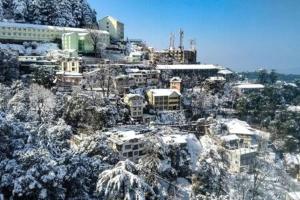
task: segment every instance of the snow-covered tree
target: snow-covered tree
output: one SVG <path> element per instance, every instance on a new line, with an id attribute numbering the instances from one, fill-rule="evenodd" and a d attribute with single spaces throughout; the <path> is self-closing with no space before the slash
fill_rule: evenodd
<path id="1" fill-rule="evenodd" d="M 50 120 L 52 116 L 53 118 L 54 111 L 53 113 L 55 106 L 56 102 L 55 95 L 49 90 L 37 84 L 32 84 L 30 87 L 30 109 L 31 109 L 38 114 L 39 120 L 43 121 L 46 119 Z"/>
<path id="2" fill-rule="evenodd" d="M 152 189 L 143 179 L 138 176 L 138 171 L 134 164 L 128 160 L 124 161 L 120 161 L 113 169 L 106 170 L 99 175 L 99 177 L 96 190 L 101 198 L 110 200 L 115 199 L 124 200 L 122 199 L 131 200 L 140 200 L 149 199 L 151 196 L 154 200 L 154 193 Z"/>

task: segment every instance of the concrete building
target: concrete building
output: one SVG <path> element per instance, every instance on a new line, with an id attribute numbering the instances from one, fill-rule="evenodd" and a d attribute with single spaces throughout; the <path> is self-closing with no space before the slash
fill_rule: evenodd
<path id="1" fill-rule="evenodd" d="M 94 53 L 94 47 L 93 43 L 96 42 L 91 39 L 90 34 L 92 33 L 87 32 L 83 33 L 70 32 L 72 33 L 66 33 L 62 35 L 62 46 L 64 50 L 75 50 L 79 52 L 80 53 Z M 104 48 L 109 45 L 110 41 L 110 37 L 109 34 L 97 30 L 96 32 L 92 34 L 99 34 L 98 42 L 97 46 L 101 48 Z"/>
<path id="2" fill-rule="evenodd" d="M 20 64 L 20 70 L 21 74 L 29 74 L 33 72 L 35 70 L 39 68 L 41 68 L 49 70 L 53 72 L 57 70 L 59 70 L 59 61 L 55 59 L 50 58 L 46 56 L 20 56 L 19 55 L 18 60 Z"/>
<path id="3" fill-rule="evenodd" d="M 105 30 L 105 31 L 109 32 L 110 35 L 112 40 L 115 41 L 123 41 L 124 39 L 124 24 L 110 16 L 107 16 L 100 20 L 99 21 L 99 27 L 101 30 Z"/>
<path id="4" fill-rule="evenodd" d="M 156 110 L 160 111 L 167 110 L 179 110 L 180 108 L 181 97 L 181 93 L 176 90 L 168 89 L 150 89 L 147 93 L 148 101 L 150 106 L 151 106 Z"/>
<path id="5" fill-rule="evenodd" d="M 254 91 L 260 91 L 264 89 L 265 87 L 264 85 L 260 84 L 244 83 L 240 83 L 242 84 L 239 84 L 235 86 L 234 87 L 239 95 L 243 95 L 242 94 Z"/>
<path id="6" fill-rule="evenodd" d="M 113 81 L 113 84 L 116 91 L 121 95 L 127 93 L 131 87 L 135 86 L 135 78 L 133 76 L 129 75 L 120 75 L 116 77 L 115 77 Z"/>
<path id="7" fill-rule="evenodd" d="M 84 52 L 91 51 L 90 44 L 88 37 L 89 32 L 87 29 L 77 28 L 62 27 L 41 25 L 28 24 L 18 23 L 14 23 L 0 22 L 0 40 L 5 42 L 6 41 L 12 41 L 16 43 L 21 43 L 25 41 L 53 42 L 58 42 L 62 41 L 62 45 L 64 50 L 73 49 L 82 51 Z M 108 31 L 94 30 L 93 31 L 99 34 L 100 42 L 102 42 L 104 46 L 109 45 L 110 41 L 110 37 Z"/>
<path id="8" fill-rule="evenodd" d="M 115 151 L 119 153 L 120 157 L 124 159 L 129 159 L 134 162 L 138 162 L 139 159 L 144 155 L 144 151 L 145 145 L 144 135 L 140 134 L 138 134 L 134 131 L 117 131 L 119 132 L 112 133 L 108 139 L 109 140 L 109 144 Z"/>
<path id="9" fill-rule="evenodd" d="M 181 81 L 182 81 L 180 77 L 173 77 L 170 81 L 170 89 L 173 89 L 179 91 L 177 92 L 181 92 Z"/>
<path id="10" fill-rule="evenodd" d="M 131 117 L 137 120 L 142 120 L 143 118 L 144 99 L 144 97 L 138 94 L 126 94 L 124 98 L 124 102 L 128 105 L 130 109 Z"/>
<path id="11" fill-rule="evenodd" d="M 135 81 L 135 85 L 138 86 L 148 86 L 157 85 L 159 82 L 160 75 L 160 71 L 158 70 L 142 70 L 135 68 L 128 68 L 127 70 L 126 68 L 126 73 L 131 76 L 134 77 Z"/>
<path id="12" fill-rule="evenodd" d="M 61 71 L 68 72 L 75 72 L 79 73 L 81 72 L 80 67 L 80 59 L 76 58 L 66 58 L 61 60 Z"/>
<path id="13" fill-rule="evenodd" d="M 257 153 L 257 151 L 256 149 L 244 148 L 239 148 L 237 149 L 226 149 L 225 152 L 225 159 L 227 162 L 229 166 L 229 171 L 233 173 L 238 173 L 243 171 L 247 169 L 253 162 L 256 157 Z"/>

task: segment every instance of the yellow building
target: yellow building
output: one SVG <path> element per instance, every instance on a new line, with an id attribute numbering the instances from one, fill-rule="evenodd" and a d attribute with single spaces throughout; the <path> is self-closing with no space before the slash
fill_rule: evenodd
<path id="1" fill-rule="evenodd" d="M 179 110 L 180 108 L 181 94 L 177 90 L 169 89 L 150 89 L 147 93 L 148 100 L 150 105 L 157 110 Z"/>
<path id="2" fill-rule="evenodd" d="M 110 16 L 107 16 L 100 20 L 99 23 L 100 30 L 104 30 L 108 32 L 109 32 L 110 35 L 112 40 L 119 41 L 125 40 L 124 39 L 124 24 Z"/>
<path id="3" fill-rule="evenodd" d="M 128 105 L 130 109 L 131 117 L 135 119 L 139 119 L 141 120 L 143 116 L 143 109 L 144 105 L 143 100 L 144 100 L 143 96 L 142 96 L 138 94 L 127 94 L 124 98 L 124 102 Z"/>

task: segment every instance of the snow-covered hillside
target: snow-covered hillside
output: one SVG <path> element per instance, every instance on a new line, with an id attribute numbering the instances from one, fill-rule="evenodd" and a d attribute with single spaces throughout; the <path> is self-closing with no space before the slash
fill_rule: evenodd
<path id="1" fill-rule="evenodd" d="M 91 8 L 86 0 L 21 0 L 0 0 L 0 19 L 1 21 L 5 20 L 19 22 L 24 22 L 36 24 L 53 25 L 59 26 L 76 27 L 83 27 L 97 24 L 96 23 L 96 12 L 93 10 Z"/>

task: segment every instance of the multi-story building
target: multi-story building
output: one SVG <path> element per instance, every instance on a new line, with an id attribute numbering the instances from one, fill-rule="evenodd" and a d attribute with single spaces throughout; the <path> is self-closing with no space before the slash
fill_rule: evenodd
<path id="1" fill-rule="evenodd" d="M 180 77 L 173 77 L 170 81 L 170 89 L 173 89 L 179 91 L 177 92 L 181 92 L 181 81 L 182 81 Z"/>
<path id="2" fill-rule="evenodd" d="M 64 50 L 70 49 L 77 50 L 85 52 L 92 51 L 91 46 L 89 38 L 90 31 L 86 29 L 78 28 L 61 27 L 53 26 L 40 25 L 17 23 L 12 23 L 0 22 L 0 40 L 5 41 L 7 40 L 17 42 L 32 41 L 51 42 L 62 41 L 62 45 Z M 103 43 L 103 47 L 109 45 L 110 41 L 110 37 L 108 31 L 96 30 L 92 30 L 99 35 L 99 42 Z"/>
<path id="3" fill-rule="evenodd" d="M 44 56 L 20 56 L 19 55 L 18 60 L 20 64 L 20 68 L 21 74 L 29 74 L 35 70 L 35 69 L 40 68 L 46 69 L 53 72 L 59 69 L 59 61 L 55 59 L 52 59 L 48 57 Z"/>
<path id="4" fill-rule="evenodd" d="M 181 95 L 177 90 L 167 89 L 150 89 L 147 93 L 148 101 L 150 106 L 151 106 L 156 110 L 162 111 L 163 110 L 178 110 L 180 109 Z"/>
<path id="5" fill-rule="evenodd" d="M 264 85 L 260 84 L 244 83 L 240 83 L 242 84 L 239 84 L 235 86 L 234 87 L 239 95 L 243 95 L 242 94 L 254 91 L 260 91 L 264 89 L 265 87 Z"/>
<path id="6" fill-rule="evenodd" d="M 103 30 L 108 31 L 110 35 L 112 40 L 115 41 L 120 41 L 124 40 L 124 24 L 110 16 L 107 16 L 100 20 L 99 21 L 99 26 L 101 30 Z"/>
<path id="7" fill-rule="evenodd" d="M 131 117 L 138 120 L 142 120 L 143 116 L 144 101 L 144 97 L 138 94 L 127 94 L 124 98 L 124 102 L 128 105 L 130 109 Z"/>
<path id="8" fill-rule="evenodd" d="M 245 170 L 251 166 L 252 163 L 253 165 L 255 158 L 256 160 L 257 151 L 256 149 L 246 148 L 238 148 L 236 149 L 227 149 L 226 148 L 224 157 L 227 163 L 228 163 L 229 171 L 234 173 L 238 173 Z"/>
<path id="9" fill-rule="evenodd" d="M 121 95 L 127 93 L 131 87 L 133 87 L 135 84 L 135 78 L 133 76 L 129 75 L 120 75 L 116 77 L 115 77 L 113 82 L 115 90 Z"/>
<path id="10" fill-rule="evenodd" d="M 143 70 L 132 68 L 134 69 L 128 68 L 130 69 L 126 69 L 127 74 L 128 74 L 133 77 L 134 77 L 135 81 L 135 86 L 144 86 L 149 85 L 147 86 L 156 85 L 159 83 L 160 74 L 160 71 L 158 70 L 152 70 L 154 69 L 147 70 Z"/>
<path id="11" fill-rule="evenodd" d="M 124 132 L 120 132 L 112 133 L 108 139 L 109 140 L 109 144 L 114 150 L 118 152 L 121 158 L 125 159 L 129 159 L 134 162 L 138 162 L 139 159 L 144 155 L 145 143 L 144 136 L 143 134 L 139 134 L 134 131 L 122 131 Z"/>
<path id="12" fill-rule="evenodd" d="M 61 60 L 61 70 L 65 72 L 75 72 L 79 73 L 81 72 L 80 67 L 80 59 L 76 58 L 65 58 Z"/>

